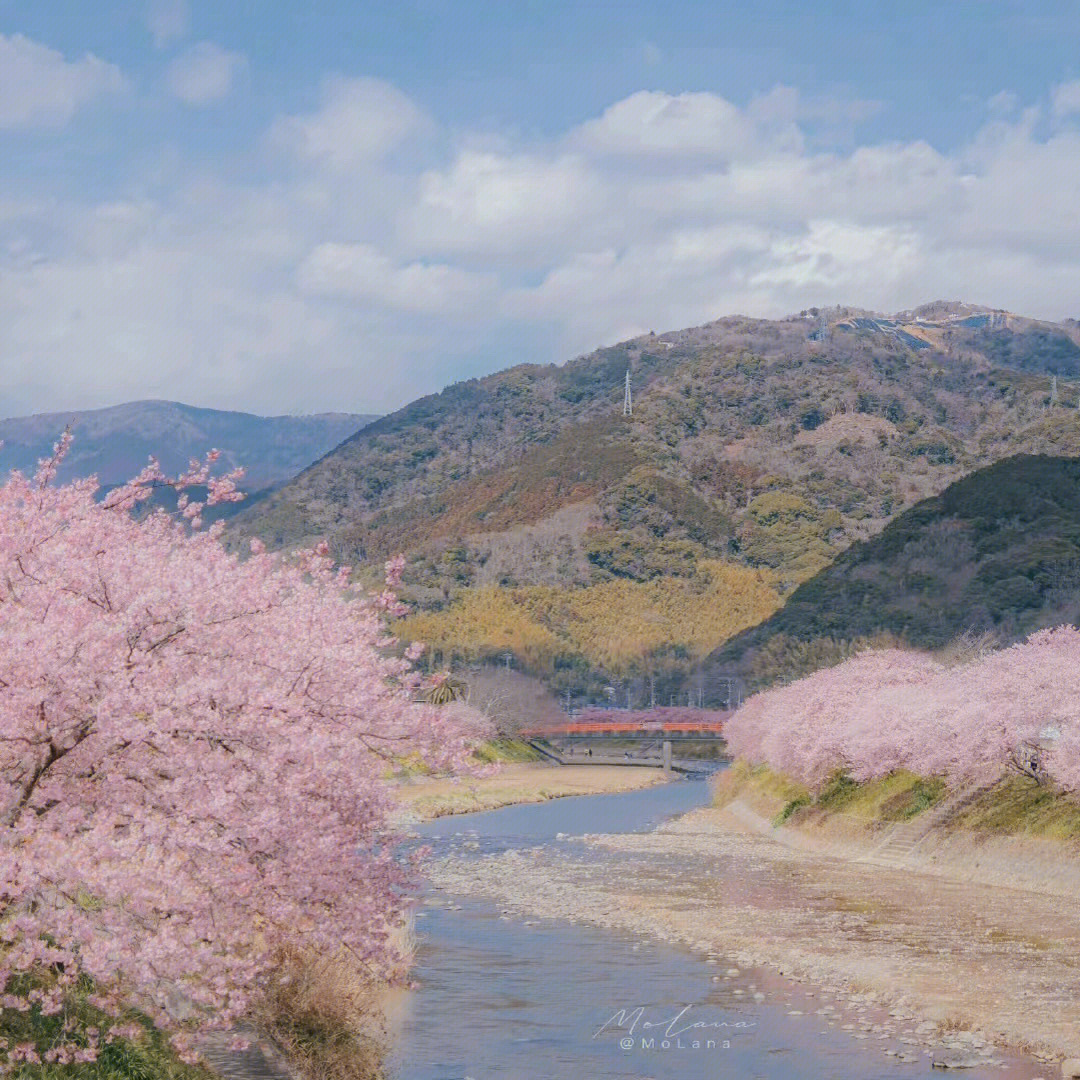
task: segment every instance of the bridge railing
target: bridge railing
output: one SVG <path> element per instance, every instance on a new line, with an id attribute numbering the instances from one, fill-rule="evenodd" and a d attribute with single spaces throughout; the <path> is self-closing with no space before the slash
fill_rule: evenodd
<path id="1" fill-rule="evenodd" d="M 723 735 L 723 721 L 645 723 L 605 722 L 577 722 L 527 729 L 521 733 L 529 737 L 553 737 L 592 734 L 596 735 L 687 734 L 698 733 L 716 736 Z"/>

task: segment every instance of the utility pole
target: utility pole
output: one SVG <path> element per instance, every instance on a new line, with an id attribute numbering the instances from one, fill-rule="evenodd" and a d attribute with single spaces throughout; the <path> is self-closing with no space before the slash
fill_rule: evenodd
<path id="1" fill-rule="evenodd" d="M 631 374 L 629 368 L 626 370 L 623 414 L 626 418 L 632 416 L 633 405 L 631 383 Z"/>

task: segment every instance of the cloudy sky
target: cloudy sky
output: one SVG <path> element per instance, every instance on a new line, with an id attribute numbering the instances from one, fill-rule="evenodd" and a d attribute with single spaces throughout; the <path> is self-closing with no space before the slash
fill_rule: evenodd
<path id="1" fill-rule="evenodd" d="M 1070 0 L 816 1 L 628 0 L 0 0 L 0 415 L 94 407 L 150 396 L 260 412 L 387 411 L 449 382 L 525 361 L 559 361 L 643 331 L 675 329 L 734 312 L 773 317 L 816 304 L 848 303 L 892 312 L 933 298 L 964 299 L 1054 319 L 1080 316 L 1080 6 Z"/>

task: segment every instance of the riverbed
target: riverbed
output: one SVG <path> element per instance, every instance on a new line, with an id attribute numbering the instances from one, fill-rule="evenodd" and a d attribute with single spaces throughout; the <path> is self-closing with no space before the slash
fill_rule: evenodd
<path id="1" fill-rule="evenodd" d="M 877 1001 L 785 979 L 776 969 L 745 966 L 722 954 L 697 951 L 658 936 L 650 926 L 623 919 L 622 930 L 571 917 L 547 918 L 512 902 L 513 887 L 501 899 L 489 881 L 478 897 L 468 881 L 470 868 L 495 867 L 522 880 L 540 880 L 550 859 L 572 868 L 575 888 L 595 906 L 614 903 L 603 887 L 613 874 L 653 873 L 649 863 L 614 846 L 580 841 L 582 833 L 649 833 L 668 819 L 709 803 L 708 784 L 684 780 L 627 794 L 577 797 L 442 819 L 416 829 L 433 848 L 433 866 L 441 866 L 417 910 L 416 988 L 408 996 L 394 1032 L 397 1049 L 389 1067 L 398 1080 L 609 1080 L 729 1077 L 798 1080 L 848 1080 L 939 1075 L 932 1063 L 960 1065 L 971 1078 L 1053 1076 L 1052 1067 L 1003 1053 L 975 1033 L 956 1031 L 934 1041 L 926 1024 L 900 1010 L 886 1011 Z"/>

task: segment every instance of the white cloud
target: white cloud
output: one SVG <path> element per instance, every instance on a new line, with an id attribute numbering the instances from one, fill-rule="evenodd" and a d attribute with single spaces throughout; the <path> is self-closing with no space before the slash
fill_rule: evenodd
<path id="1" fill-rule="evenodd" d="M 179 55 L 170 63 L 167 73 L 167 82 L 173 95 L 188 104 L 197 105 L 207 104 L 227 96 L 232 88 L 234 76 L 246 66 L 246 58 L 240 53 L 229 51 L 211 42 L 200 42 Z"/>
<path id="2" fill-rule="evenodd" d="M 587 227 L 587 219 L 605 199 L 599 177 L 583 159 L 571 154 L 551 158 L 530 154 L 503 154 L 489 150 L 466 149 L 459 153 L 448 170 L 429 170 L 420 179 L 417 202 L 408 219 L 408 229 L 418 245 L 460 252 L 499 252 L 524 255 L 526 246 L 538 246 L 549 251 L 562 249 Z"/>
<path id="3" fill-rule="evenodd" d="M 10 36 L 0 35 L 0 128 L 63 127 L 79 108 L 100 96 L 122 90 L 126 84 L 119 68 L 89 53 L 76 61 L 67 61 L 61 53 L 17 33 Z"/>
<path id="4" fill-rule="evenodd" d="M 1053 112 L 1056 117 L 1062 117 L 1080 113 L 1080 79 L 1060 84 L 1054 88 L 1051 95 Z"/>
<path id="5" fill-rule="evenodd" d="M 373 306 L 421 314 L 463 315 L 472 312 L 478 302 L 491 293 L 494 282 L 490 277 L 471 273 L 451 265 L 416 262 L 400 266 L 368 244 L 324 243 L 316 247 L 300 265 L 297 276 L 301 289 L 307 293 L 358 300 Z"/>
<path id="6" fill-rule="evenodd" d="M 268 124 L 267 138 L 277 150 L 261 179 L 229 184 L 173 158 L 147 183 L 123 183 L 93 203 L 0 190 L 0 413 L 97 405 L 138 397 L 179 397 L 218 406 L 261 410 L 390 408 L 460 377 L 521 360 L 559 360 L 643 330 L 691 326 L 734 311 L 767 317 L 827 302 L 897 310 L 940 296 L 963 297 L 1049 318 L 1080 314 L 1080 219 L 1075 212 L 1075 177 L 1080 174 L 1080 120 L 1071 112 L 998 109 L 964 147 L 946 154 L 917 139 L 821 150 L 804 131 L 815 123 L 857 122 L 861 103 L 805 99 L 791 87 L 779 87 L 740 107 L 711 95 L 633 94 L 585 124 L 544 139 L 442 132 L 401 91 L 376 79 L 337 79 L 326 82 L 318 109 Z"/>
<path id="7" fill-rule="evenodd" d="M 755 286 L 809 288 L 820 288 L 833 295 L 862 286 L 868 275 L 875 275 L 877 286 L 889 286 L 917 269 L 921 253 L 918 235 L 908 227 L 861 225 L 832 220 L 808 221 L 806 230 L 797 236 L 779 239 L 770 245 L 762 266 L 751 275 L 749 282 Z"/>
<path id="8" fill-rule="evenodd" d="M 346 169 L 379 159 L 425 125 L 425 118 L 416 105 L 394 86 L 380 79 L 335 77 L 324 84 L 320 109 L 310 114 L 283 117 L 276 121 L 269 134 L 269 141 L 302 161 L 338 169 Z"/>
<path id="9" fill-rule="evenodd" d="M 590 153 L 657 159 L 666 157 L 716 159 L 724 160 L 734 155 L 742 155 L 756 148 L 758 131 L 742 110 L 719 96 L 709 93 L 686 93 L 675 96 L 663 92 L 640 91 L 612 105 L 599 117 L 584 124 L 571 135 L 571 143 Z"/>
<path id="10" fill-rule="evenodd" d="M 187 0 L 150 0 L 147 6 L 145 16 L 146 26 L 153 36 L 155 46 L 161 48 L 186 35 L 190 16 Z"/>

